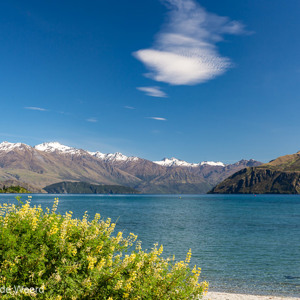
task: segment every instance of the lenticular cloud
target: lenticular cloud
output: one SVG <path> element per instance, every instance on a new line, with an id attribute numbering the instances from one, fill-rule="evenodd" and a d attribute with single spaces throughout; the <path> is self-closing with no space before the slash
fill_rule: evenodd
<path id="1" fill-rule="evenodd" d="M 217 51 L 216 43 L 223 40 L 222 34 L 240 34 L 244 32 L 243 26 L 240 22 L 231 21 L 226 17 L 221 17 L 207 12 L 198 4 L 192 0 L 164 0 L 164 2 L 170 10 L 168 20 L 161 32 L 158 33 L 156 40 L 152 48 L 138 50 L 133 54 L 137 59 L 143 62 L 150 72 L 145 75 L 159 82 L 165 82 L 174 85 L 192 85 L 204 82 L 224 73 L 231 66 L 231 62 L 229 58 L 223 57 Z"/>

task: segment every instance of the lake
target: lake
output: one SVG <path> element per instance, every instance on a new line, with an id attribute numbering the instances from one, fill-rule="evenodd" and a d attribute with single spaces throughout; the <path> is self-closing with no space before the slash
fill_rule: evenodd
<path id="1" fill-rule="evenodd" d="M 138 239 L 142 241 L 142 249 L 151 249 L 154 243 L 164 244 L 164 256 L 175 256 L 176 260 L 183 260 L 190 247 L 192 251 L 192 265 L 196 264 L 202 268 L 202 279 L 210 282 L 210 290 L 217 291 L 272 295 L 293 296 L 300 296 L 300 196 L 296 195 L 159 195 L 64 195 L 32 194 L 32 204 L 40 204 L 44 207 L 52 207 L 54 197 L 60 197 L 58 212 L 73 211 L 75 217 L 81 217 L 86 210 L 92 218 L 98 212 L 104 218 L 110 217 L 112 221 L 117 222 L 116 231 L 124 231 L 125 235 L 131 232 L 138 234 Z M 1 194 L 0 203 L 9 201 L 16 203 L 15 195 Z M 22 200 L 27 199 L 27 195 L 23 195 Z"/>

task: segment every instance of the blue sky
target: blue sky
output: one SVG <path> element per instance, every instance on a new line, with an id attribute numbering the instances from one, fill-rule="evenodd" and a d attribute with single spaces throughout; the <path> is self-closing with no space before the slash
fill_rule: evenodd
<path id="1" fill-rule="evenodd" d="M 191 162 L 210 160 L 232 163 L 243 158 L 252 158 L 266 162 L 278 156 L 299 151 L 300 147 L 299 113 L 300 109 L 300 20 L 299 16 L 300 4 L 298 0 L 283 1 L 279 0 L 207 0 L 199 1 L 187 0 L 45 1 L 11 1 L 0 2 L 0 95 L 1 103 L 0 140 L 25 143 L 33 145 L 49 141 L 58 141 L 64 144 L 93 151 L 116 152 L 143 157 L 152 160 L 158 160 L 164 157 L 175 157 Z"/>

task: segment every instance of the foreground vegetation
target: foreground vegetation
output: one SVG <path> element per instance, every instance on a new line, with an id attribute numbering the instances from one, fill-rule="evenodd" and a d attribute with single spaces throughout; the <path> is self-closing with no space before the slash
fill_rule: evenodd
<path id="1" fill-rule="evenodd" d="M 199 283 L 200 268 L 189 268 L 191 253 L 189 250 L 185 261 L 176 262 L 172 259 L 166 259 L 162 258 L 163 247 L 156 244 L 150 252 L 143 251 L 140 242 L 136 242 L 137 236 L 132 233 L 124 238 L 122 232 L 114 233 L 115 224 L 109 219 L 102 221 L 98 213 L 90 222 L 86 213 L 81 220 L 72 217 L 72 212 L 66 212 L 64 216 L 56 213 L 58 199 L 56 199 L 51 211 L 47 208 L 44 212 L 41 207 L 31 206 L 29 198 L 25 205 L 19 201 L 19 205 L 7 204 L 0 205 L 0 299 L 31 299 L 35 297 L 39 299 L 164 299 L 198 299 L 206 291 L 208 286 L 206 282 Z"/>

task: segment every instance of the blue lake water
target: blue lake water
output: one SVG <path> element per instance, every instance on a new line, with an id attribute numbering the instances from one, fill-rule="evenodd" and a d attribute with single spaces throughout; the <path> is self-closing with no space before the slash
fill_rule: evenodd
<path id="1" fill-rule="evenodd" d="M 273 295 L 292 296 L 300 297 L 300 196 L 290 195 L 164 195 L 58 195 L 60 200 L 58 212 L 73 211 L 75 217 L 81 217 L 86 210 L 92 218 L 98 212 L 104 218 L 110 217 L 113 221 L 117 221 L 116 230 L 138 234 L 138 239 L 142 241 L 142 249 L 150 249 L 155 243 L 164 244 L 164 256 L 174 256 L 178 260 L 184 259 L 188 250 L 192 249 L 192 264 L 196 264 L 202 268 L 202 279 L 209 281 L 211 290 L 218 291 Z M 41 204 L 51 209 L 55 195 L 40 195 L 32 194 L 32 204 Z M 13 195 L 1 195 L 0 202 L 16 202 Z M 25 200 L 26 196 L 21 197 Z"/>

